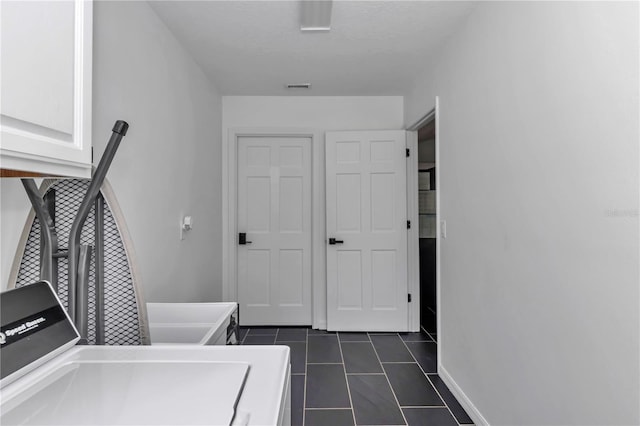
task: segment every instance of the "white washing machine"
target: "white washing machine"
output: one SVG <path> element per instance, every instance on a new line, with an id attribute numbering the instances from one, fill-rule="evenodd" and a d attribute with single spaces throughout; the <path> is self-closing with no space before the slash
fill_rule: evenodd
<path id="1" fill-rule="evenodd" d="M 130 346 L 126 347 L 76 346 L 79 335 L 49 284 L 40 282 L 0 294 L 1 309 L 0 348 L 0 424 L 5 425 L 263 425 L 290 425 L 290 389 L 289 348 L 282 346 L 245 347 L 239 346 Z"/>

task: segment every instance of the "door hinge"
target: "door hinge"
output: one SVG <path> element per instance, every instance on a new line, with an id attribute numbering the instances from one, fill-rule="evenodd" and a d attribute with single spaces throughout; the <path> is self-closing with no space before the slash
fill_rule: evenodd
<path id="1" fill-rule="evenodd" d="M 411 229 L 411 221 L 409 220 L 407 220 L 407 229 Z"/>
<path id="2" fill-rule="evenodd" d="M 412 302 L 412 295 L 410 294 L 408 294 L 408 302 Z"/>
<path id="3" fill-rule="evenodd" d="M 91 161 L 92 165 L 94 161 L 94 149 L 95 148 L 91 147 Z"/>
<path id="4" fill-rule="evenodd" d="M 408 147 L 406 150 L 406 157 L 410 157 L 410 150 Z"/>

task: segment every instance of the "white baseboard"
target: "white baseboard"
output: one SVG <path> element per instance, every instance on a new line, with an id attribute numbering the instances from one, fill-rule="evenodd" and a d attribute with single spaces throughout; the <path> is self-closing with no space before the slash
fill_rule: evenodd
<path id="1" fill-rule="evenodd" d="M 479 426 L 489 426 L 489 423 L 466 395 L 447 371 L 440 363 L 439 368 L 439 376 L 447 386 L 451 392 L 456 398 L 460 404 L 465 410 L 474 423 Z"/>

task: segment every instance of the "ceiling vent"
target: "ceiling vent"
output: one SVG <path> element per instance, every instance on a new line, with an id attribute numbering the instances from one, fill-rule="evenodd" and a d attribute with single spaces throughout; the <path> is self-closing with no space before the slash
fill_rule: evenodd
<path id="1" fill-rule="evenodd" d="M 296 84 L 287 84 L 286 87 L 288 89 L 309 89 L 311 88 L 311 84 L 309 83 L 300 83 Z"/>
<path id="2" fill-rule="evenodd" d="M 300 30 L 303 32 L 330 32 L 332 4 L 332 0 L 300 0 L 300 7 L 301 11 L 300 20 Z"/>

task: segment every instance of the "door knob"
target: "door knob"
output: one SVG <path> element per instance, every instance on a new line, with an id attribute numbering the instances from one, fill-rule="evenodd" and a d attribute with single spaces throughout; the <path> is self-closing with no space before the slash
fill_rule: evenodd
<path id="1" fill-rule="evenodd" d="M 252 242 L 246 240 L 246 233 L 239 233 L 238 244 L 241 245 L 251 244 Z"/>
<path id="2" fill-rule="evenodd" d="M 329 238 L 329 245 L 342 244 L 345 242 L 342 240 L 338 240 L 334 238 Z"/>

